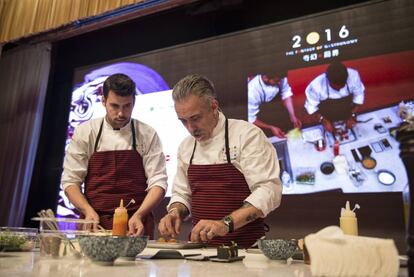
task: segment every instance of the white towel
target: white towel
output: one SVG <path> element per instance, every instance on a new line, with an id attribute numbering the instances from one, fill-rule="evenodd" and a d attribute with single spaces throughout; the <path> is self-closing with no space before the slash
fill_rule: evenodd
<path id="1" fill-rule="evenodd" d="M 337 226 L 329 226 L 314 234 L 311 234 L 305 237 L 305 245 L 309 254 L 311 265 L 311 272 L 313 276 L 398 276 L 399 264 L 398 252 L 392 239 L 385 239 L 357 236 L 344 235 L 341 229 Z"/>

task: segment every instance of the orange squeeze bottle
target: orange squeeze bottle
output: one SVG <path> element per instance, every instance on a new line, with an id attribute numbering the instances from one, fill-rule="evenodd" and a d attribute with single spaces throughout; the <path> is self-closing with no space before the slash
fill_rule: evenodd
<path id="1" fill-rule="evenodd" d="M 127 232 L 128 222 L 128 215 L 127 210 L 123 205 L 123 199 L 121 199 L 120 201 L 120 205 L 117 209 L 116 207 L 113 218 L 113 224 L 112 235 L 115 236 L 126 236 Z"/>

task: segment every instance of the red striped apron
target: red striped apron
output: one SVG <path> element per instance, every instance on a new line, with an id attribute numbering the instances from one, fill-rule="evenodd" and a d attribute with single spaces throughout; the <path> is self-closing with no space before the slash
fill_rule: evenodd
<path id="1" fill-rule="evenodd" d="M 244 204 L 244 201 L 251 193 L 243 174 L 235 167 L 231 163 L 229 150 L 228 127 L 228 121 L 226 117 L 225 126 L 225 143 L 227 162 L 223 164 L 195 165 L 191 163 L 193 159 L 196 146 L 196 141 L 195 143 L 188 170 L 188 177 L 192 195 L 191 208 L 192 206 L 192 220 L 193 228 L 201 219 L 216 220 L 220 220 L 225 216 L 238 209 Z M 223 237 L 216 237 L 209 242 L 209 246 L 229 245 L 232 241 L 236 242 L 240 247 L 249 247 L 259 238 L 265 234 L 263 218 L 260 218 L 248 224 Z"/>
<path id="2" fill-rule="evenodd" d="M 103 121 L 102 121 L 95 144 L 94 151 L 89 161 L 88 168 L 88 172 L 85 181 L 85 195 L 88 201 L 100 217 L 100 224 L 106 229 L 112 229 L 113 217 L 114 210 L 118 207 L 121 199 L 123 199 L 126 205 L 133 197 L 137 203 L 129 205 L 127 209 L 130 218 L 134 214 L 141 204 L 146 196 L 147 181 L 141 155 L 136 151 L 136 140 L 134 124 L 134 120 L 131 120 L 132 140 L 133 149 L 129 150 L 107 151 L 97 152 L 97 147 L 102 133 Z M 154 222 L 154 218 L 151 212 L 143 221 L 145 228 L 145 234 L 153 238 Z"/>

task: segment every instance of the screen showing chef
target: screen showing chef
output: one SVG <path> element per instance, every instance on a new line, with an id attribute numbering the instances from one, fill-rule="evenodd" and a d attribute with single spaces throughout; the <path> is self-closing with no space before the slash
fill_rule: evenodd
<path id="1" fill-rule="evenodd" d="M 128 70 L 123 72 L 132 77 L 137 84 L 136 118 L 147 122 L 156 129 L 161 138 L 166 156 L 170 185 L 174 174 L 175 152 L 180 140 L 188 134 L 176 119 L 169 91 L 182 77 L 193 73 L 205 75 L 214 82 L 221 108 L 227 116 L 250 121 L 263 130 L 277 151 L 284 194 L 309 193 L 339 188 L 344 192 L 375 192 L 402 191 L 407 184 L 407 175 L 399 155 L 399 145 L 390 133 L 404 121 L 412 120 L 414 92 L 414 3 L 408 0 L 387 1 L 371 1 L 342 9 L 325 12 L 283 22 L 278 22 L 242 31 L 196 41 L 123 58 L 118 60 L 78 68 L 74 73 L 74 86 L 68 133 L 69 141 L 74 127 L 82 121 L 102 114 L 100 85 L 110 73 L 100 70 L 114 66 L 127 66 Z"/>
<path id="2" fill-rule="evenodd" d="M 282 135 L 275 133 L 268 134 L 269 141 L 276 147 L 281 168 L 280 175 L 286 194 L 309 193 L 340 188 L 344 193 L 403 191 L 408 183 L 406 170 L 399 156 L 399 145 L 393 134 L 398 126 L 412 120 L 414 104 L 414 78 L 414 51 L 400 52 L 340 61 L 335 59 L 329 63 L 292 69 L 286 75 L 285 82 L 289 84 L 289 96 L 292 100 L 291 109 L 302 125 L 297 128 L 292 121 L 292 117 L 283 103 L 284 90 L 282 84 L 273 88 L 273 93 L 265 93 L 272 91 L 263 79 L 264 73 L 258 81 L 262 86 L 254 86 L 253 79 L 247 76 L 248 110 L 248 120 L 263 129 L 269 125 L 286 126 Z M 253 94 L 265 96 L 253 98 Z M 283 112 L 285 117 L 277 115 Z M 260 126 L 256 121 L 262 121 Z M 404 73 L 394 74 L 399 71 Z"/>

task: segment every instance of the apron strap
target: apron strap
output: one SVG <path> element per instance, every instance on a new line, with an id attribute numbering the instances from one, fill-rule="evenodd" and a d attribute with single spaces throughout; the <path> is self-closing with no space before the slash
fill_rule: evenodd
<path id="1" fill-rule="evenodd" d="M 226 117 L 225 122 L 225 146 L 227 161 L 228 163 L 232 163 L 231 162 L 229 150 L 229 145 L 228 128 L 228 120 Z"/>
<path id="2" fill-rule="evenodd" d="M 104 119 L 103 119 L 100 126 L 97 137 L 95 143 L 94 148 L 94 152 L 98 151 L 97 150 L 98 145 L 102 132 Z"/>
<path id="3" fill-rule="evenodd" d="M 136 134 L 134 125 L 134 121 L 135 120 L 131 119 L 131 123 L 132 139 L 132 146 L 135 151 L 136 151 Z M 98 145 L 100 138 L 102 134 L 103 125 L 104 119 L 103 119 L 100 126 L 97 137 L 95 143 L 94 148 L 94 152 L 98 151 L 97 150 Z"/>
<path id="4" fill-rule="evenodd" d="M 133 150 L 137 151 L 136 150 L 136 137 L 134 123 L 134 119 L 131 118 L 131 123 L 132 139 L 132 144 Z"/>
<path id="5" fill-rule="evenodd" d="M 197 143 L 196 145 L 196 142 L 198 141 L 195 140 L 193 149 L 189 164 L 190 164 L 191 166 L 194 155 Z"/>
<path id="6" fill-rule="evenodd" d="M 230 163 L 231 163 L 229 147 L 228 127 L 228 120 L 226 117 L 225 122 L 225 146 L 227 162 Z M 192 163 L 195 151 L 196 150 L 197 140 L 195 140 L 193 149 L 191 157 L 189 162 L 190 166 Z"/>

